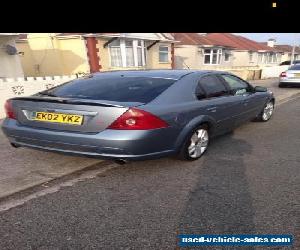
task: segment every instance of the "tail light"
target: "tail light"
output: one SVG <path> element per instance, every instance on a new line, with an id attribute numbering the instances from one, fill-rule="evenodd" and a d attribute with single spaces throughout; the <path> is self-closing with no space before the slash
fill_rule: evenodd
<path id="1" fill-rule="evenodd" d="M 9 100 L 7 100 L 4 107 L 5 109 L 7 119 L 8 118 L 12 119 L 16 119 L 16 116 L 13 110 L 12 106 L 12 102 Z"/>
<path id="2" fill-rule="evenodd" d="M 148 112 L 134 108 L 131 108 L 123 114 L 108 127 L 109 129 L 126 130 L 146 130 L 162 128 L 168 127 L 168 124 L 164 121 L 152 114 Z"/>
<path id="3" fill-rule="evenodd" d="M 280 75 L 280 77 L 286 77 L 287 76 L 286 72 L 282 72 Z"/>

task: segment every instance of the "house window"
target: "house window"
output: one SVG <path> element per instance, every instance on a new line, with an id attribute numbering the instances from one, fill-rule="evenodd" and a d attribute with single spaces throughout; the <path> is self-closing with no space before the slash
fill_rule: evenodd
<path id="1" fill-rule="evenodd" d="M 127 67 L 131 67 L 134 66 L 134 60 L 133 45 L 133 41 L 125 41 L 126 48 L 125 52 L 126 50 L 126 65 Z"/>
<path id="2" fill-rule="evenodd" d="M 277 62 L 280 63 L 281 62 L 281 58 L 282 56 L 279 52 L 277 55 Z"/>
<path id="3" fill-rule="evenodd" d="M 226 51 L 224 54 L 224 61 L 227 62 L 230 60 L 230 53 Z"/>
<path id="4" fill-rule="evenodd" d="M 122 67 L 122 58 L 121 53 L 120 40 L 114 40 L 110 45 L 110 52 L 111 62 L 111 66 L 116 67 Z"/>
<path id="5" fill-rule="evenodd" d="M 263 62 L 263 55 L 264 54 L 260 53 L 258 55 L 258 62 L 259 64 Z"/>
<path id="6" fill-rule="evenodd" d="M 169 53 L 168 46 L 159 46 L 159 62 L 169 62 Z"/>
<path id="7" fill-rule="evenodd" d="M 204 64 L 208 64 L 213 65 L 220 64 L 221 57 L 222 55 L 222 49 L 204 49 Z"/>
<path id="8" fill-rule="evenodd" d="M 249 61 L 252 62 L 253 62 L 253 52 L 249 52 Z"/>
<path id="9" fill-rule="evenodd" d="M 131 40 L 119 39 L 110 43 L 109 48 L 110 53 L 111 65 L 113 67 L 140 67 L 145 66 L 145 59 L 146 55 L 145 51 L 144 41 L 140 40 Z"/>

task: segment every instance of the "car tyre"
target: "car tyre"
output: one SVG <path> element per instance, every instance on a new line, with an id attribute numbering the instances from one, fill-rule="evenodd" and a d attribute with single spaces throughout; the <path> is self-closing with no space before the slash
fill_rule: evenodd
<path id="1" fill-rule="evenodd" d="M 274 102 L 275 101 L 271 100 L 267 102 L 264 107 L 262 111 L 257 118 L 258 118 L 258 121 L 265 122 L 269 121 L 272 116 L 274 112 Z"/>
<path id="2" fill-rule="evenodd" d="M 194 161 L 200 158 L 207 150 L 209 143 L 209 130 L 207 125 L 206 124 L 202 124 L 192 131 L 187 137 L 180 151 L 179 156 L 178 154 L 179 159 L 187 161 Z"/>

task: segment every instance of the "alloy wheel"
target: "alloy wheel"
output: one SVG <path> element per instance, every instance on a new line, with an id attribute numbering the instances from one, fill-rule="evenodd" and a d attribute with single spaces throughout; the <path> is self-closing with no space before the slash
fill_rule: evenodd
<path id="1" fill-rule="evenodd" d="M 196 130 L 193 135 L 192 135 L 190 140 L 190 144 L 188 148 L 188 153 L 191 158 L 199 158 L 206 150 L 208 146 L 209 138 L 208 131 L 202 128 L 197 130 Z"/>
<path id="2" fill-rule="evenodd" d="M 265 121 L 269 120 L 271 117 L 273 113 L 274 107 L 274 106 L 273 102 L 269 101 L 271 102 L 268 102 L 263 111 L 262 118 Z"/>

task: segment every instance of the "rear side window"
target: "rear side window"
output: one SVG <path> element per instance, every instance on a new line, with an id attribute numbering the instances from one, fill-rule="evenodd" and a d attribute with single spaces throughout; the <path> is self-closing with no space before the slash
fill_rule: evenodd
<path id="1" fill-rule="evenodd" d="M 173 84 L 177 80 L 171 79 L 140 77 L 129 77 L 115 76 L 113 77 L 94 77 L 90 78 L 73 80 L 65 84 L 52 89 L 47 92 L 52 95 L 60 97 L 71 97 L 96 100 L 104 100 L 122 102 L 137 102 L 146 103 L 151 101 Z"/>
<path id="2" fill-rule="evenodd" d="M 207 76 L 205 76 L 200 79 L 198 88 L 201 87 L 204 91 L 206 95 L 207 98 L 223 96 L 228 94 L 228 93 L 225 87 L 221 81 L 215 76 L 211 75 Z"/>

